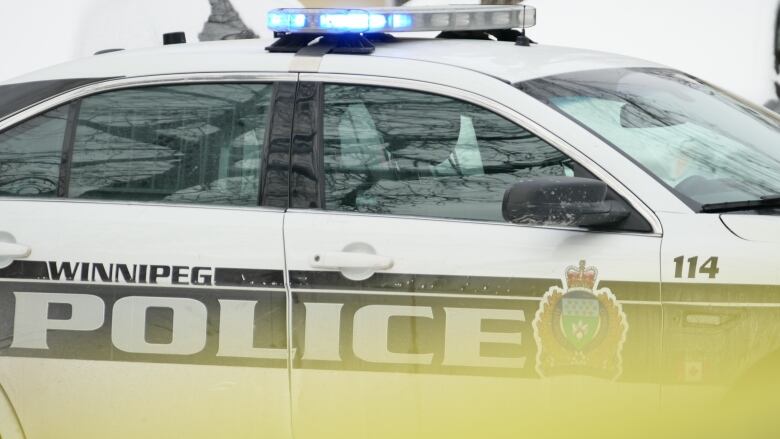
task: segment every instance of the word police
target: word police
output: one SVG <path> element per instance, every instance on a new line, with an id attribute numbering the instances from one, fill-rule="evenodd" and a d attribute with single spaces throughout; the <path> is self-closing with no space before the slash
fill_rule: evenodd
<path id="1" fill-rule="evenodd" d="M 306 317 L 296 327 L 303 339 L 300 345 L 288 350 L 285 342 L 278 344 L 263 342 L 263 334 L 271 320 L 285 322 L 287 313 L 283 306 L 270 313 L 258 312 L 258 307 L 267 305 L 268 299 L 270 292 L 254 300 L 245 296 L 237 299 L 200 294 L 198 298 L 164 295 L 113 295 L 80 293 L 28 292 L 17 290 L 4 297 L 13 300 L 13 324 L 9 355 L 58 356 L 58 352 L 83 358 L 93 346 L 108 344 L 125 355 L 144 355 L 143 361 L 150 361 L 149 355 L 188 356 L 208 355 L 212 359 L 222 359 L 214 364 L 231 363 L 230 359 L 286 360 L 290 354 L 304 362 L 359 362 L 392 365 L 414 365 L 444 367 L 474 367 L 524 369 L 526 358 L 523 330 L 507 331 L 505 324 L 527 328 L 526 311 L 522 309 L 467 308 L 436 305 L 365 304 L 301 301 L 294 312 Z M 162 309 L 167 317 L 162 325 L 169 334 L 165 340 L 150 340 L 148 334 L 161 326 L 152 316 Z M 413 336 L 398 323 L 406 321 L 414 326 L 436 328 Z M 416 345 L 421 334 L 427 346 L 420 351 L 397 345 L 405 335 L 406 346 Z M 498 355 L 495 350 L 485 352 L 483 348 L 489 345 L 506 347 L 516 355 Z M 504 329 L 498 331 L 491 323 L 504 322 Z M 172 274 L 176 267 L 168 267 Z"/>

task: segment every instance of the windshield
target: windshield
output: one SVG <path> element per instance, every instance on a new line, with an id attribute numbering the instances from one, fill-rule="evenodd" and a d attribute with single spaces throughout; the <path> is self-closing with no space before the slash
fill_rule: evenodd
<path id="1" fill-rule="evenodd" d="M 518 84 L 518 88 L 541 100 L 571 118 L 621 151 L 670 188 L 693 209 L 700 210 L 702 205 L 760 199 L 780 194 L 780 121 L 688 75 L 672 70 L 646 69 L 614 69 L 580 72 L 532 80 Z"/>

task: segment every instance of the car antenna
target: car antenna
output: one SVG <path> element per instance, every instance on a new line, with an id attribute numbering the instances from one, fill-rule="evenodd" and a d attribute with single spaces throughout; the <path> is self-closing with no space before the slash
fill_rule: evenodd
<path id="1" fill-rule="evenodd" d="M 523 27 L 520 31 L 519 35 L 517 36 L 515 44 L 519 46 L 527 47 L 531 45 L 532 44 L 537 44 L 536 42 L 531 39 L 527 36 L 524 28 Z"/>

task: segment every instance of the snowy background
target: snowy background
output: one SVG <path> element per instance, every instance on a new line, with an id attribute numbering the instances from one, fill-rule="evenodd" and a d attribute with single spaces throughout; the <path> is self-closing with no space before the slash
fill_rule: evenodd
<path id="1" fill-rule="evenodd" d="M 302 7 L 297 0 L 26 0 L 20 1 L 0 0 L 0 46 L 4 59 L 0 66 L 0 82 L 37 69 L 93 54 L 97 51 L 110 48 L 123 48 L 128 49 L 161 45 L 163 33 L 185 31 L 188 42 L 197 42 L 212 12 L 212 2 L 219 7 L 224 4 L 232 6 L 242 22 L 261 38 L 270 39 L 271 35 L 265 28 L 267 10 L 279 7 Z M 223 34 L 231 33 L 223 28 Z"/>
<path id="2" fill-rule="evenodd" d="M 576 0 L 526 0 L 538 8 L 538 24 L 528 34 L 539 43 L 580 47 L 620 53 L 656 61 L 691 73 L 763 105 L 775 99 L 774 41 L 779 0 L 753 0 L 742 2 L 730 0 Z M 0 47 L 4 56 L 0 68 L 0 82 L 39 68 L 92 54 L 99 50 L 110 48 L 133 48 L 160 45 L 163 32 L 185 31 L 188 42 L 233 37 L 258 36 L 263 39 L 271 38 L 265 27 L 266 11 L 278 7 L 301 7 L 298 0 L 34 0 L 16 1 L 4 0 L 0 9 Z M 411 0 L 409 4 L 479 3 L 479 0 Z M 359 6 L 360 0 L 350 3 Z"/>

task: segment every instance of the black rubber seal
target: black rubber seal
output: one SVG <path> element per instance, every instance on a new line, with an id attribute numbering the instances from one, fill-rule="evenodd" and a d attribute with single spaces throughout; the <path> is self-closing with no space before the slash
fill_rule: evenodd
<path id="1" fill-rule="evenodd" d="M 52 80 L 28 82 L 4 85 L 0 86 L 0 121 L 18 112 L 39 102 L 77 88 L 94 83 L 101 82 L 112 78 L 71 78 Z"/>

